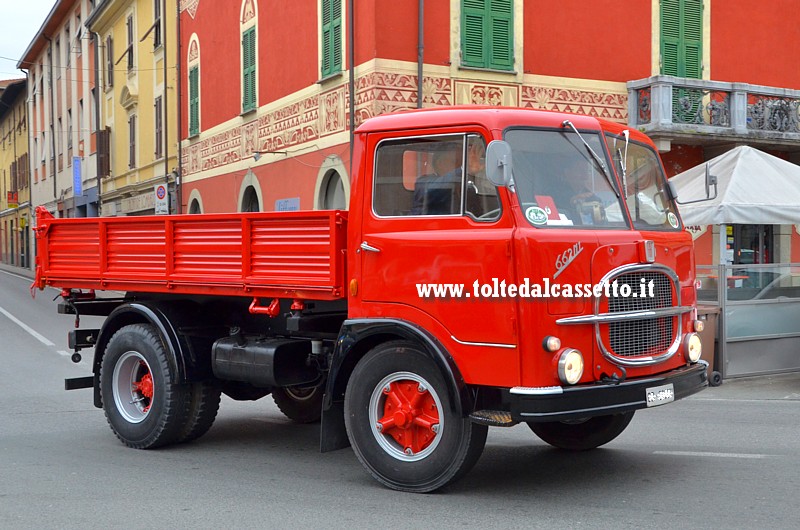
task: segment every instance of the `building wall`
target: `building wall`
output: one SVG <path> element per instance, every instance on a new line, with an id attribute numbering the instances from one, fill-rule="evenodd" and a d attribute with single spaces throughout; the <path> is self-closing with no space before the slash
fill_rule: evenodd
<path id="1" fill-rule="evenodd" d="M 798 28 L 798 2 L 794 0 L 769 0 L 755 4 L 748 0 L 715 0 L 711 9 L 712 30 L 711 35 L 711 45 L 712 75 L 715 80 L 746 83 L 795 89 L 800 89 L 800 71 L 796 63 L 797 52 L 800 48 L 800 32 Z"/>
<path id="2" fill-rule="evenodd" d="M 92 31 L 98 33 L 103 44 L 102 54 L 101 125 L 111 130 L 110 144 L 111 148 L 110 175 L 102 178 L 102 215 L 138 215 L 155 213 L 155 185 L 163 184 L 174 190 L 174 172 L 177 168 L 176 119 L 177 108 L 175 56 L 177 52 L 175 17 L 176 5 L 175 0 L 166 2 L 166 15 L 161 17 L 161 44 L 155 45 L 155 33 L 151 28 L 155 21 L 154 0 L 109 0 L 90 20 Z M 129 69 L 126 51 L 128 44 L 128 19 L 133 21 L 133 65 Z M 156 134 L 156 115 L 155 100 L 160 97 L 162 104 L 162 138 L 158 140 Z M 112 39 L 113 84 L 109 84 L 108 65 L 108 51 L 105 44 L 109 35 Z M 134 156 L 131 160 L 130 119 L 135 118 L 134 136 Z M 172 192 L 171 203 L 174 212 L 175 198 Z M 165 62 L 167 70 L 166 85 L 164 74 Z M 164 135 L 168 135 L 165 146 Z"/>
<path id="3" fill-rule="evenodd" d="M 652 4 L 646 1 L 622 2 L 611 0 L 595 0 L 588 2 L 581 0 L 563 0 L 556 2 L 541 0 L 527 0 L 524 7 L 525 29 L 525 72 L 551 76 L 585 79 L 597 79 L 622 82 L 647 77 L 651 74 L 651 58 Z"/>
<path id="4" fill-rule="evenodd" d="M 73 217 L 97 214 L 95 144 L 93 137 L 94 100 L 93 91 L 95 86 L 93 42 L 82 27 L 91 9 L 89 0 L 59 0 L 31 43 L 19 66 L 27 70 L 30 78 L 28 93 L 29 102 L 32 187 L 32 201 L 34 205 L 43 205 L 56 215 Z M 80 194 L 75 195 L 75 156 L 80 164 Z"/>
<path id="5" fill-rule="evenodd" d="M 31 223 L 30 188 L 28 152 L 28 128 L 25 79 L 10 84 L 14 92 L 0 90 L 0 175 L 0 262 L 21 267 L 31 267 Z M 10 201 L 9 192 L 16 196 L 16 202 Z"/>
<path id="6" fill-rule="evenodd" d="M 341 74 L 320 80 L 320 9 L 286 7 L 286 12 L 270 13 L 254 0 L 221 4 L 198 0 L 186 0 L 181 3 L 182 117 L 181 121 L 183 209 L 191 208 L 191 196 L 199 197 L 205 211 L 235 211 L 242 205 L 221 196 L 241 197 L 240 182 L 256 182 L 261 192 L 261 208 L 271 210 L 292 190 L 296 190 L 302 208 L 315 207 L 322 203 L 318 194 L 328 175 L 325 164 L 342 168 L 344 180 L 349 179 L 349 124 L 350 104 L 347 41 L 347 1 L 342 2 L 343 32 L 343 68 Z M 622 70 L 612 74 L 620 79 L 564 77 L 565 72 L 549 67 L 529 73 L 527 57 L 536 58 L 535 48 L 542 43 L 528 37 L 529 2 L 514 0 L 516 67 L 509 73 L 460 68 L 460 0 L 425 2 L 423 106 L 466 104 L 505 105 L 583 113 L 623 122 L 627 119 L 626 90 Z M 355 125 L 372 116 L 417 107 L 417 63 L 418 1 L 404 0 L 389 3 L 366 0 L 355 4 Z M 241 18 L 249 9 L 256 14 L 258 46 L 258 109 L 252 113 L 241 114 Z M 188 139 L 188 65 L 200 64 L 200 135 Z M 571 75 L 590 75 L 590 60 L 567 72 Z M 637 55 L 637 68 L 648 69 L 649 47 Z M 223 192 L 227 185 L 210 183 L 210 178 L 230 183 L 231 192 Z M 254 151 L 278 151 L 253 160 Z M 588 48 L 591 39 L 582 37 Z M 209 199 L 212 190 L 221 192 Z"/>

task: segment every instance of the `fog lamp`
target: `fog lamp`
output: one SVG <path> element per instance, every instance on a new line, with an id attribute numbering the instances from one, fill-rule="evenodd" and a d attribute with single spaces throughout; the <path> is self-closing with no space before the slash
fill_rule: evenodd
<path id="1" fill-rule="evenodd" d="M 566 348 L 560 355 L 558 365 L 558 375 L 562 383 L 572 385 L 576 384 L 582 376 L 584 367 L 584 362 L 581 352 L 576 349 L 570 348 Z"/>
<path id="2" fill-rule="evenodd" d="M 543 341 L 543 346 L 545 350 L 550 352 L 554 352 L 558 351 L 561 347 L 561 341 L 558 337 L 552 336 L 546 336 Z"/>
<path id="3" fill-rule="evenodd" d="M 696 363 L 700 359 L 702 351 L 702 345 L 700 337 L 695 333 L 688 333 L 685 337 L 683 343 L 685 354 L 688 359 L 691 363 Z"/>

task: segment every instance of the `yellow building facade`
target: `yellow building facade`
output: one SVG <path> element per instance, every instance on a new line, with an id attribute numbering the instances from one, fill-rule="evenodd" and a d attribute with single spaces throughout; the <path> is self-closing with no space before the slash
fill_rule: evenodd
<path id="1" fill-rule="evenodd" d="M 176 0 L 107 0 L 97 4 L 86 23 L 99 42 L 99 89 L 101 127 L 108 131 L 109 162 L 106 174 L 101 175 L 101 215 L 139 215 L 176 212 L 175 179 L 178 170 L 176 123 L 177 100 L 175 56 L 176 56 Z"/>
<path id="2" fill-rule="evenodd" d="M 26 103 L 27 87 L 26 79 L 3 81 L 0 87 L 0 260 L 6 264 L 26 268 L 31 268 L 31 212 L 28 144 L 27 107 Z"/>

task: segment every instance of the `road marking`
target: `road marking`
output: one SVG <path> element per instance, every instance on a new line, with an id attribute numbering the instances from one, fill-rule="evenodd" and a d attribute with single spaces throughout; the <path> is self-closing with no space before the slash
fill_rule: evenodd
<path id="1" fill-rule="evenodd" d="M 656 451 L 652 454 L 662 455 L 679 456 L 713 457 L 716 458 L 728 458 L 751 459 L 761 459 L 768 458 L 775 455 L 757 454 L 725 453 L 713 452 L 703 452 L 681 451 Z"/>
<path id="2" fill-rule="evenodd" d="M 67 357 L 71 357 L 72 354 L 69 352 L 62 350 L 58 350 L 57 353 L 62 356 Z"/>
<path id="3" fill-rule="evenodd" d="M 0 270 L 0 273 L 3 273 L 20 279 L 29 281 L 33 281 L 32 278 L 31 278 L 14 273 L 3 270 Z"/>
<path id="4" fill-rule="evenodd" d="M 45 337 L 40 334 L 18 319 L 0 306 L 0 312 L 11 320 L 32 336 L 45 345 L 51 347 L 55 346 L 55 344 Z"/>

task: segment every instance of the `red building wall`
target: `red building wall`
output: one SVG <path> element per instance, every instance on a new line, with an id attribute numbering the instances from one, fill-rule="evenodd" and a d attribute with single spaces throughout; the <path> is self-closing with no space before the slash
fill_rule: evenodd
<path id="1" fill-rule="evenodd" d="M 800 69 L 797 65 L 797 58 L 800 53 L 800 29 L 798 29 L 800 5 L 797 0 L 770 0 L 755 3 L 750 0 L 717 0 L 712 3 L 711 16 L 711 75 L 714 80 L 733 82 L 741 82 L 800 90 Z"/>
<path id="2" fill-rule="evenodd" d="M 524 69 L 526 73 L 554 76 L 624 82 L 647 77 L 651 75 L 651 5 L 650 1 L 622 2 L 615 0 L 563 0 L 556 2 L 545 0 L 527 0 L 524 5 Z"/>

